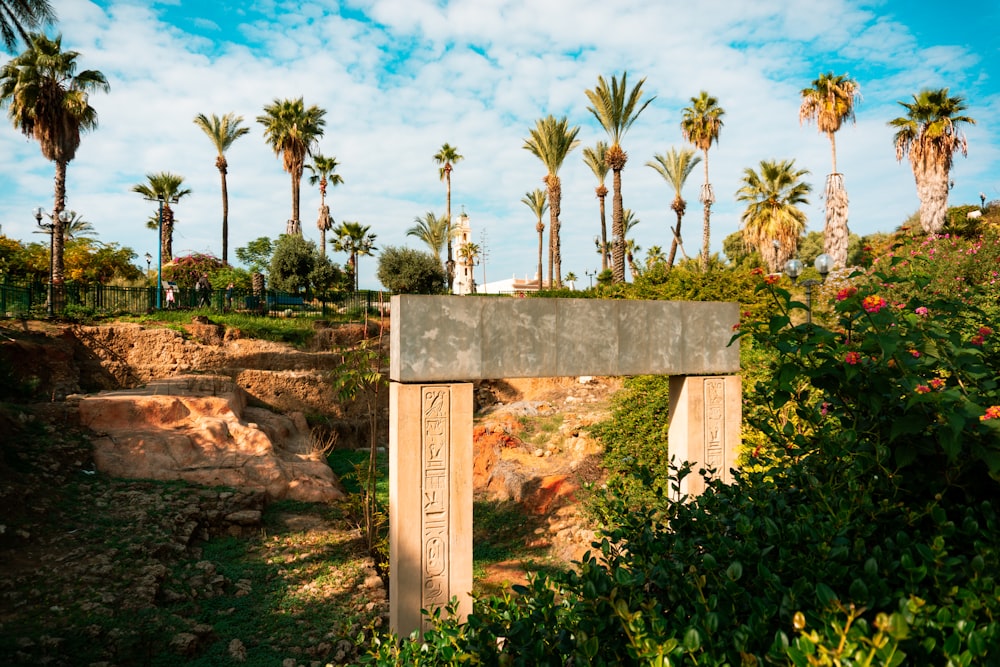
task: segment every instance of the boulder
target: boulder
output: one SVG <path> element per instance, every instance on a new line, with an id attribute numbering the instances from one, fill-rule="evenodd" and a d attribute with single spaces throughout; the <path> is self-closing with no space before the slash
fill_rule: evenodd
<path id="1" fill-rule="evenodd" d="M 80 424 L 94 431 L 94 458 L 98 470 L 115 477 L 186 481 L 207 486 L 219 485 L 263 491 L 269 499 L 290 499 L 313 502 L 330 501 L 345 497 L 334 474 L 318 454 L 313 452 L 308 426 L 301 413 L 288 417 L 257 408 L 247 408 L 247 394 L 228 377 L 211 375 L 182 375 L 154 381 L 138 389 L 106 392 L 80 398 Z"/>

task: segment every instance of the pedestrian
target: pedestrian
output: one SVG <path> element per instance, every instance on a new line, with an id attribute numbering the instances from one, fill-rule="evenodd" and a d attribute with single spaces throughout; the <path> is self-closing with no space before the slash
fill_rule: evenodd
<path id="1" fill-rule="evenodd" d="M 165 287 L 166 299 L 166 305 L 167 309 L 173 309 L 175 306 L 175 297 L 173 283 L 168 282 Z"/>
<path id="2" fill-rule="evenodd" d="M 199 279 L 195 287 L 199 296 L 198 301 L 199 307 L 208 307 L 210 304 L 210 296 L 211 286 L 209 282 L 207 273 L 204 273 Z"/>
<path id="3" fill-rule="evenodd" d="M 232 303 L 234 286 L 234 282 L 229 282 L 226 288 L 225 294 L 226 306 L 227 311 L 232 311 Z"/>

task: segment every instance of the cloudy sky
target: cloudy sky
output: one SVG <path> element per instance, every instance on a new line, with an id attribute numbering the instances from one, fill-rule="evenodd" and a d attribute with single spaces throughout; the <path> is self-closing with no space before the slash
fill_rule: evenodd
<path id="1" fill-rule="evenodd" d="M 672 190 L 645 162 L 673 146 L 682 147 L 680 112 L 701 89 L 717 97 L 726 112 L 719 145 L 710 151 L 710 175 L 718 201 L 713 208 L 712 249 L 721 252 L 722 238 L 738 229 L 740 209 L 734 197 L 743 171 L 765 159 L 793 159 L 810 173 L 809 231 L 822 229 L 822 183 L 830 168 L 829 141 L 812 126 L 798 125 L 799 91 L 825 70 L 854 77 L 862 87 L 856 122 L 837 134 L 838 163 L 851 199 L 850 227 L 858 235 L 891 230 L 919 207 L 909 165 L 896 163 L 889 120 L 904 113 L 898 104 L 924 88 L 947 88 L 966 99 L 976 126 L 967 128 L 969 156 L 956 158 L 951 204 L 979 203 L 979 193 L 1000 200 L 1000 38 L 1000 4 L 994 0 L 955 0 L 943 14 L 937 0 L 703 0 L 396 0 L 230 1 L 55 0 L 64 47 L 80 52 L 79 66 L 104 72 L 112 92 L 92 96 L 100 127 L 86 136 L 68 171 L 68 207 L 92 222 L 102 239 L 156 255 L 156 237 L 144 224 L 156 208 L 129 190 L 150 172 L 169 171 L 183 176 L 192 193 L 176 206 L 175 254 L 206 252 L 221 256 L 221 196 L 214 147 L 191 120 L 199 113 L 240 113 L 251 131 L 229 150 L 230 251 L 260 236 L 277 237 L 290 215 L 290 181 L 254 119 L 275 99 L 299 98 L 328 111 L 319 151 L 337 157 L 344 184 L 331 190 L 328 201 L 335 221 L 360 221 L 377 234 L 377 245 L 421 245 L 404 234 L 418 215 L 445 212 L 445 188 L 432 157 L 446 141 L 464 156 L 453 172 L 453 213 L 468 212 L 475 240 L 486 247 L 485 280 L 533 275 L 536 262 L 535 220 L 520 198 L 540 186 L 545 169 L 522 145 L 535 121 L 551 113 L 580 126 L 581 147 L 569 155 L 562 169 L 563 270 L 581 277 L 600 266 L 592 238 L 600 232 L 594 177 L 582 161 L 582 148 L 607 137 L 587 110 L 585 92 L 599 77 L 628 72 L 630 83 L 644 77 L 646 97 L 656 97 L 622 140 L 630 159 L 623 175 L 624 202 L 641 221 L 634 234 L 641 249 L 669 245 Z M 7 236 L 38 242 L 31 209 L 52 206 L 53 166 L 42 158 L 38 146 L 4 122 L 0 127 L 0 225 Z M 690 255 L 701 245 L 700 165 L 683 191 L 689 205 L 682 236 Z M 303 183 L 302 214 L 305 237 L 319 241 L 315 223 L 319 191 Z M 378 288 L 373 257 L 361 261 L 361 287 Z"/>

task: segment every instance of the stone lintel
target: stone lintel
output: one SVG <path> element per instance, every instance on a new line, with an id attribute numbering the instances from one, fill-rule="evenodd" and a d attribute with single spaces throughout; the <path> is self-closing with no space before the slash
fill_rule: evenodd
<path id="1" fill-rule="evenodd" d="M 645 301 L 622 300 L 398 295 L 392 297 L 390 343 L 390 379 L 399 382 L 440 382 L 523 377 L 559 377 L 589 375 L 625 376 L 643 374 L 674 375 L 709 375 L 739 373 L 739 342 L 730 343 L 733 327 L 740 320 L 738 303 Z"/>
<path id="2" fill-rule="evenodd" d="M 389 445 L 390 523 L 390 628 L 404 638 L 415 630 L 425 630 L 421 609 L 443 608 L 454 596 L 459 599 L 458 615 L 463 621 L 471 611 L 472 571 L 472 427 L 473 395 L 471 383 L 437 384 L 405 384 L 390 382 L 390 441 Z"/>

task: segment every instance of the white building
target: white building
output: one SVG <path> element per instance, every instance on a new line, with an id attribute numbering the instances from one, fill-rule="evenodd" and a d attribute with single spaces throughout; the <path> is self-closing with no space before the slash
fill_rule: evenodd
<path id="1" fill-rule="evenodd" d="M 454 232 L 453 246 L 455 254 L 455 276 L 453 284 L 453 294 L 460 295 L 475 293 L 474 269 L 475 265 L 475 257 L 470 257 L 462 250 L 464 246 L 471 244 L 471 228 L 468 215 L 463 211 L 459 216 L 453 226 Z"/>

